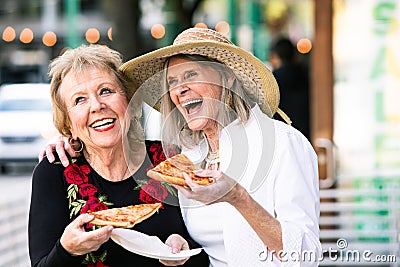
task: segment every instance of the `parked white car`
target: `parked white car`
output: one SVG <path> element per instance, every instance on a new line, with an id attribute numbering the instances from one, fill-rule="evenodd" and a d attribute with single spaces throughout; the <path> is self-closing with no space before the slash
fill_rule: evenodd
<path id="1" fill-rule="evenodd" d="M 0 167 L 6 163 L 15 162 L 37 162 L 38 154 L 45 146 L 47 142 L 58 134 L 54 126 L 52 118 L 52 111 L 50 95 L 50 85 L 45 83 L 31 84 L 23 83 L 25 84 L 9 84 L 0 86 Z"/>

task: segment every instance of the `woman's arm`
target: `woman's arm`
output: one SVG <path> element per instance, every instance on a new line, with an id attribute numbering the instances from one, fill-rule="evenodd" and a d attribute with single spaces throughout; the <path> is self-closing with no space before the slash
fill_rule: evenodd
<path id="1" fill-rule="evenodd" d="M 277 252 L 283 250 L 282 235 L 282 229 L 279 221 L 275 218 L 250 196 L 250 195 L 240 184 L 236 184 L 235 186 L 228 195 L 232 195 L 227 197 L 227 202 L 234 206 L 244 218 L 257 234 L 270 251 L 274 251 Z"/>
<path id="2" fill-rule="evenodd" d="M 286 144 L 282 147 L 277 159 L 279 163 L 273 173 L 275 175 L 274 194 L 274 208 L 276 212 L 276 217 L 280 222 L 282 229 L 283 252 L 288 253 L 309 253 L 314 259 L 307 261 L 305 258 L 301 266 L 317 266 L 319 257 L 321 252 L 321 245 L 319 239 L 319 217 L 320 209 L 318 167 L 317 157 L 310 143 L 302 136 L 294 134 L 290 134 Z M 290 257 L 288 254 L 285 256 Z"/>
<path id="3" fill-rule="evenodd" d="M 268 193 L 263 191 L 255 200 L 240 184 L 236 184 L 233 188 L 226 196 L 229 203 L 236 208 L 254 230 L 271 252 L 273 250 L 278 258 L 288 256 L 288 253 L 301 252 L 307 250 L 312 251 L 317 258 L 320 252 L 319 231 L 319 195 L 318 182 L 317 159 L 313 148 L 305 138 L 295 132 L 284 133 L 284 139 L 281 139 L 280 146 L 276 148 L 275 163 L 269 175 L 274 178 L 273 189 L 273 196 L 268 198 L 260 199 L 260 195 L 264 195 Z M 274 214 L 269 214 L 261 204 L 263 204 L 273 199 Z M 257 190 L 263 190 L 264 186 Z"/>
<path id="4" fill-rule="evenodd" d="M 69 215 L 66 186 L 64 184 L 63 169 L 44 160 L 35 169 L 32 179 L 32 191 L 28 230 L 29 240 L 29 250 L 32 266 L 52 266 L 56 267 L 69 266 L 80 266 L 85 254 L 98 249 L 100 245 L 107 241 L 111 235 L 112 227 L 103 227 L 97 230 L 89 232 L 85 232 L 84 225 L 92 219 L 92 215 L 82 214 L 71 222 Z"/>
<path id="5" fill-rule="evenodd" d="M 227 202 L 236 208 L 261 239 L 270 251 L 274 251 L 276 256 L 280 258 L 279 252 L 288 253 L 293 252 L 297 253 L 306 250 L 312 250 L 317 258 L 320 251 L 318 220 L 319 210 L 318 181 L 316 156 L 311 146 L 307 143 L 303 142 L 301 136 L 293 136 L 287 142 L 283 153 L 278 153 L 275 159 L 277 163 L 271 171 L 275 181 L 273 185 L 273 196 L 268 197 L 274 204 L 274 215 L 270 214 L 262 205 L 265 201 L 259 199 L 255 200 L 243 187 L 234 180 L 220 172 L 204 170 L 196 174 L 206 176 L 213 176 L 216 182 L 208 186 L 201 186 L 195 183 L 187 175 L 186 178 L 189 188 L 176 186 L 187 198 L 196 200 L 208 204 L 220 202 Z M 261 186 L 258 190 L 265 190 Z M 259 195 L 264 195 L 268 192 Z"/>
<path id="6" fill-rule="evenodd" d="M 234 206 L 247 221 L 268 248 L 272 250 L 279 251 L 283 249 L 282 240 L 282 233 L 279 221 L 277 220 L 257 202 L 249 194 L 241 185 L 221 172 L 205 170 L 204 171 L 196 172 L 199 176 L 214 177 L 216 182 L 207 186 L 202 186 L 192 181 L 188 175 L 184 174 L 189 187 L 175 186 L 187 198 L 196 200 L 207 204 L 211 204 L 221 202 L 227 202 Z"/>
<path id="7" fill-rule="evenodd" d="M 67 192 L 63 183 L 62 168 L 50 163 L 45 159 L 36 166 L 32 178 L 32 189 L 29 216 L 28 234 L 29 236 L 29 250 L 32 266 L 79 266 L 82 260 L 82 257 L 72 257 L 61 245 L 59 240 L 65 228 L 70 222 L 68 209 Z"/>

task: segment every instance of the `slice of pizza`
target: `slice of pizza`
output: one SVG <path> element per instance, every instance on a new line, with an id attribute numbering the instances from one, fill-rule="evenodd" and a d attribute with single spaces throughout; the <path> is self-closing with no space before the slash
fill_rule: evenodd
<path id="1" fill-rule="evenodd" d="M 184 154 L 178 154 L 174 156 L 169 158 L 168 158 L 147 172 L 147 175 L 152 178 L 161 182 L 167 182 L 173 184 L 184 186 L 187 186 L 187 183 L 184 177 L 183 172 L 189 175 L 193 181 L 201 185 L 208 185 L 214 182 L 213 178 L 209 177 L 201 177 L 196 175 L 193 171 L 200 169 Z"/>
<path id="2" fill-rule="evenodd" d="M 110 225 L 119 228 L 132 228 L 135 224 L 139 223 L 148 218 L 152 216 L 162 205 L 161 203 L 155 203 L 153 204 L 141 204 L 128 206 L 124 207 L 107 209 L 94 212 L 88 211 L 88 213 L 94 215 L 94 219 L 88 223 L 100 226 L 106 226 Z"/>

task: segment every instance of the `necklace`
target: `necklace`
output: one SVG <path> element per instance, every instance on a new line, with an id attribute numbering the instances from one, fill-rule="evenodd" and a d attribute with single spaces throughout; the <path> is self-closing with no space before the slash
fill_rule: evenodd
<path id="1" fill-rule="evenodd" d="M 219 159 L 220 155 L 219 156 L 219 151 L 214 152 L 210 151 L 212 152 L 209 152 L 207 156 L 207 160 L 211 161 L 215 161 L 215 160 Z"/>
<path id="2" fill-rule="evenodd" d="M 209 169 L 211 170 L 215 169 L 215 170 L 219 169 L 219 165 L 220 161 L 219 151 L 215 151 L 217 152 L 209 152 L 206 158 L 205 157 L 206 164 L 205 169 Z"/>

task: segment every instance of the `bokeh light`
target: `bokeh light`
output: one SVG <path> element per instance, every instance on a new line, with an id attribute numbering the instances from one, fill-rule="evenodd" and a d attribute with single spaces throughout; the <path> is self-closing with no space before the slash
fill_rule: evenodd
<path id="1" fill-rule="evenodd" d="M 306 38 L 301 38 L 297 43 L 297 49 L 300 53 L 305 54 L 309 53 L 310 52 L 312 48 L 312 44 L 310 40 Z"/>
<path id="2" fill-rule="evenodd" d="M 2 35 L 2 39 L 7 42 L 9 42 L 13 41 L 16 37 L 16 33 L 13 27 L 9 26 L 7 26 L 4 30 Z"/>
<path id="3" fill-rule="evenodd" d="M 32 41 L 34 37 L 33 31 L 32 30 L 28 28 L 24 28 L 21 32 L 19 38 L 21 42 L 27 44 L 31 42 L 32 42 Z"/>
<path id="4" fill-rule="evenodd" d="M 228 34 L 230 30 L 230 24 L 225 21 L 221 21 L 217 23 L 215 27 L 215 30 L 220 33 L 224 35 Z"/>
<path id="5" fill-rule="evenodd" d="M 107 35 L 110 41 L 111 40 L 112 41 L 113 40 L 112 33 L 112 27 L 110 27 L 107 32 Z"/>
<path id="6" fill-rule="evenodd" d="M 163 38 L 165 35 L 165 27 L 161 24 L 154 24 L 151 28 L 151 34 L 153 38 L 158 39 Z"/>
<path id="7" fill-rule="evenodd" d="M 197 28 L 208 28 L 208 27 L 205 23 L 201 22 L 197 23 L 196 23 L 194 27 Z"/>
<path id="8" fill-rule="evenodd" d="M 57 41 L 57 37 L 55 33 L 50 31 L 46 32 L 43 36 L 42 40 L 43 44 L 49 47 L 53 46 L 55 45 Z"/>
<path id="9" fill-rule="evenodd" d="M 99 41 L 100 37 L 100 32 L 95 28 L 90 28 L 86 31 L 85 35 L 85 39 L 86 37 L 87 42 L 91 43 L 95 43 Z"/>
<path id="10" fill-rule="evenodd" d="M 270 20 L 276 20 L 280 19 L 286 15 L 288 11 L 289 8 L 287 3 L 285 1 L 277 0 L 270 0 L 268 3 L 266 11 L 267 11 L 267 18 Z"/>

